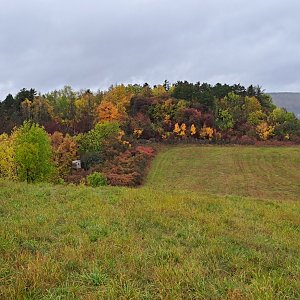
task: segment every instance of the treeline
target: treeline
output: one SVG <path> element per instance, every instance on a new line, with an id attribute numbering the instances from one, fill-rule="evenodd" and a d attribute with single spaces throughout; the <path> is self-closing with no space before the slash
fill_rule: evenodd
<path id="1" fill-rule="evenodd" d="M 13 97 L 10 93 L 0 104 L 0 133 L 10 133 L 13 128 L 19 126 L 25 121 L 31 121 L 44 127 L 47 132 L 52 134 L 56 131 L 73 135 L 90 131 L 97 123 L 105 121 L 117 121 L 127 135 L 145 139 L 172 139 L 176 123 L 186 129 L 185 134 L 181 131 L 180 137 L 191 135 L 191 126 L 195 125 L 197 133 L 192 136 L 198 138 L 205 138 L 200 136 L 201 130 L 208 127 L 215 131 L 211 138 L 228 141 L 245 136 L 254 139 L 299 140 L 299 121 L 293 113 L 288 112 L 283 108 L 278 108 L 274 105 L 270 96 L 264 93 L 259 86 L 250 86 L 246 88 L 238 84 L 234 85 L 220 84 L 212 85 L 205 83 L 193 83 L 179 81 L 173 85 L 166 81 L 161 85 L 151 87 L 147 84 L 141 85 L 121 85 L 113 86 L 107 91 L 100 91 L 93 93 L 89 90 L 76 92 L 67 86 L 60 90 L 50 92 L 43 95 L 37 93 L 35 89 L 23 89 Z"/>
<path id="2" fill-rule="evenodd" d="M 0 104 L 0 176 L 29 181 L 61 181 L 95 183 L 121 185 L 140 185 L 149 160 L 155 152 L 149 147 L 139 146 L 138 141 L 174 142 L 227 143 L 253 144 L 259 141 L 275 141 L 300 143 L 300 122 L 294 114 L 274 105 L 270 96 L 264 93 L 259 86 L 244 87 L 239 84 L 234 85 L 180 82 L 172 84 L 166 81 L 162 84 L 151 87 L 147 84 L 141 85 L 121 85 L 113 86 L 107 91 L 92 92 L 88 90 L 76 92 L 67 86 L 62 89 L 39 95 L 35 89 L 23 89 L 14 96 L 10 94 Z M 80 171 L 71 170 L 71 162 L 76 159 L 80 159 L 84 168 Z"/>

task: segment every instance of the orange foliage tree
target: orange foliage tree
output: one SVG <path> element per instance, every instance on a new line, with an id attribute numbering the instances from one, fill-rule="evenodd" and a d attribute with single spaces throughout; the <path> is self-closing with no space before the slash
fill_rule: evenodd
<path id="1" fill-rule="evenodd" d="M 202 139 L 206 139 L 211 140 L 213 137 L 214 133 L 214 129 L 210 127 L 208 127 L 204 124 L 200 131 L 200 136 Z"/>
<path id="2" fill-rule="evenodd" d="M 72 161 L 76 159 L 77 158 L 78 148 L 77 144 L 74 139 L 70 136 L 68 135 L 65 136 L 60 132 L 55 131 L 51 136 L 51 142 L 54 153 L 54 161 L 61 176 L 64 176 L 70 173 Z"/>
<path id="3" fill-rule="evenodd" d="M 104 94 L 102 101 L 98 107 L 98 114 L 100 122 L 105 121 L 124 121 L 127 117 L 127 110 L 130 104 L 130 102 L 134 94 L 131 90 L 123 85 L 119 85 L 110 88 L 109 91 Z"/>
<path id="4" fill-rule="evenodd" d="M 106 101 L 102 101 L 98 107 L 98 114 L 100 122 L 111 121 L 118 121 L 122 120 L 122 113 L 120 113 L 118 109 L 113 103 Z"/>

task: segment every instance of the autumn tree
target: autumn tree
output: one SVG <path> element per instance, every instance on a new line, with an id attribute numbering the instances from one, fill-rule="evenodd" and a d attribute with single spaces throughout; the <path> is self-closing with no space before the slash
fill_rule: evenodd
<path id="1" fill-rule="evenodd" d="M 163 85 L 158 85 L 153 87 L 152 92 L 153 96 L 158 97 L 166 98 L 170 95 L 169 94 L 166 89 Z"/>
<path id="2" fill-rule="evenodd" d="M 97 111 L 97 106 L 98 102 L 96 96 L 94 96 L 91 92 L 87 91 L 86 91 L 77 99 L 75 101 L 76 112 L 75 115 L 77 131 L 84 132 L 86 132 L 92 129 L 96 121 Z"/>
<path id="3" fill-rule="evenodd" d="M 62 133 L 58 132 L 54 132 L 51 136 L 51 142 L 54 153 L 54 162 L 60 175 L 64 176 L 70 173 L 72 162 L 72 161 L 76 159 L 78 154 L 78 147 L 76 141 L 69 135 L 64 136 Z"/>
<path id="4" fill-rule="evenodd" d="M 76 98 L 76 94 L 70 86 L 66 86 L 62 89 L 54 91 L 45 95 L 46 98 L 49 102 L 53 108 L 54 118 L 60 122 L 60 123 L 65 125 L 69 127 L 71 132 L 75 134 L 76 128 L 76 108 L 75 104 Z"/>
<path id="5" fill-rule="evenodd" d="M 288 137 L 290 133 L 291 134 L 298 132 L 300 132 L 300 120 L 296 117 L 294 113 L 290 112 L 283 108 L 275 108 L 270 115 L 269 114 L 268 121 L 269 123 L 274 126 L 274 135 L 276 135 L 281 138 L 286 137 Z"/>
<path id="6" fill-rule="evenodd" d="M 206 139 L 211 140 L 213 138 L 214 132 L 213 128 L 209 127 L 208 127 L 204 124 L 200 131 L 200 136 L 202 139 Z"/>
<path id="7" fill-rule="evenodd" d="M 243 109 L 247 116 L 248 115 L 254 112 L 259 111 L 263 108 L 262 107 L 259 101 L 254 97 L 250 97 L 246 96 L 244 99 L 244 103 L 242 107 Z"/>
<path id="8" fill-rule="evenodd" d="M 260 139 L 264 141 L 269 139 L 274 133 L 274 126 L 269 125 L 267 122 L 262 122 L 261 124 L 257 125 L 256 130 L 256 132 Z"/>
<path id="9" fill-rule="evenodd" d="M 125 85 L 121 84 L 122 85 L 112 86 L 103 96 L 102 102 L 100 104 L 98 109 L 99 113 L 100 121 L 107 120 L 105 121 L 125 120 L 127 117 L 127 111 L 130 105 L 130 101 L 134 95 L 131 89 L 126 87 Z M 101 111 L 105 108 L 109 114 L 104 114 L 105 118 L 101 120 Z M 114 117 L 110 120 L 109 117 Z"/>
<path id="10" fill-rule="evenodd" d="M 118 109 L 116 105 L 108 101 L 102 101 L 98 107 L 97 109 L 100 123 L 101 122 L 112 121 L 120 121 L 122 120 L 124 116 Z"/>
<path id="11" fill-rule="evenodd" d="M 15 151 L 13 145 L 13 136 L 9 136 L 5 133 L 0 135 L 0 178 L 3 177 L 1 178 L 15 179 L 16 177 Z"/>
<path id="12" fill-rule="evenodd" d="M 32 120 L 32 102 L 30 100 L 26 99 L 21 103 L 21 112 L 24 119 L 25 120 Z"/>
<path id="13" fill-rule="evenodd" d="M 51 121 L 51 120 L 53 116 L 53 108 L 50 104 L 46 98 L 39 96 L 34 98 L 31 105 L 31 110 L 32 118 L 33 122 L 37 123 L 41 125 Z"/>
<path id="14" fill-rule="evenodd" d="M 191 136 L 195 136 L 195 135 L 197 132 L 197 130 L 194 124 L 192 124 L 190 130 L 190 132 Z"/>

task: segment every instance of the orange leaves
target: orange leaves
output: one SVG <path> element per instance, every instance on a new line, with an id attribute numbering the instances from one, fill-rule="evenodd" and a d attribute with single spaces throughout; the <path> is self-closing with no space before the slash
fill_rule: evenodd
<path id="1" fill-rule="evenodd" d="M 201 129 L 200 133 L 200 137 L 203 139 L 206 139 L 211 140 L 213 138 L 214 134 L 214 129 L 210 127 L 206 127 L 205 123 Z"/>
<path id="2" fill-rule="evenodd" d="M 209 127 L 208 127 L 204 124 L 202 128 L 200 129 L 199 134 L 198 136 L 197 133 L 198 132 L 196 127 L 193 123 L 191 126 L 189 130 L 187 130 L 187 127 L 185 123 L 182 123 L 180 126 L 177 122 L 174 127 L 174 128 L 173 132 L 178 136 L 184 137 L 189 135 L 196 138 L 199 137 L 202 139 L 206 139 L 211 140 L 215 134 L 215 130 L 213 128 Z"/>
<path id="3" fill-rule="evenodd" d="M 134 132 L 133 133 L 136 138 L 140 138 L 141 137 L 143 133 L 143 129 L 134 129 Z"/>
<path id="4" fill-rule="evenodd" d="M 186 135 L 186 130 L 187 128 L 185 123 L 182 123 L 179 127 L 179 125 L 177 122 L 174 127 L 174 128 L 173 132 L 177 134 L 176 135 L 182 136 L 182 137 Z"/>
<path id="5" fill-rule="evenodd" d="M 193 137 L 195 135 L 197 131 L 195 126 L 196 125 L 192 124 L 190 129 L 190 133 Z"/>
<path id="6" fill-rule="evenodd" d="M 269 126 L 267 122 L 262 122 L 261 124 L 257 125 L 256 130 L 256 132 L 260 139 L 264 141 L 269 139 L 274 133 L 275 126 Z"/>
<path id="7" fill-rule="evenodd" d="M 127 111 L 130 101 L 134 94 L 128 89 L 123 85 L 119 85 L 111 88 L 108 92 L 104 94 L 103 99 L 98 108 L 98 114 L 100 122 L 107 121 L 124 121 L 127 116 Z"/>
<path id="8" fill-rule="evenodd" d="M 117 107 L 112 103 L 107 101 L 102 101 L 98 107 L 98 115 L 101 122 L 106 121 L 118 121 L 122 119 L 122 115 L 119 111 Z"/>
<path id="9" fill-rule="evenodd" d="M 66 175 L 69 173 L 71 164 L 73 160 L 77 158 L 78 147 L 77 144 L 74 139 L 70 136 L 69 135 L 63 136 L 63 134 L 59 132 L 54 132 L 51 136 L 51 141 L 52 147 L 54 151 L 54 160 L 59 172 L 62 176 Z"/>
<path id="10" fill-rule="evenodd" d="M 180 127 L 181 130 L 179 134 L 181 136 L 185 136 L 186 134 L 186 128 L 187 128 L 185 123 L 182 123 L 182 125 Z"/>
<path id="11" fill-rule="evenodd" d="M 178 136 L 181 130 L 180 127 L 178 123 L 176 123 L 174 127 L 174 128 L 173 132 L 177 134 Z"/>

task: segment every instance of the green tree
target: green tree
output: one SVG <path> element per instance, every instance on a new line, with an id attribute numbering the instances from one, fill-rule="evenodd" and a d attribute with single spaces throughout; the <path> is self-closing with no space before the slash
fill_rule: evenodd
<path id="1" fill-rule="evenodd" d="M 219 110 L 218 113 L 217 120 L 216 118 L 216 123 L 219 129 L 223 130 L 227 130 L 233 128 L 234 124 L 233 116 L 230 114 L 228 110 Z"/>
<path id="2" fill-rule="evenodd" d="M 36 90 L 32 88 L 29 90 L 24 88 L 20 90 L 15 97 L 15 101 L 16 109 L 19 110 L 20 110 L 20 106 L 22 102 L 26 99 L 30 100 L 28 101 L 33 101 L 33 100 L 37 94 Z"/>
<path id="3" fill-rule="evenodd" d="M 249 113 L 247 120 L 247 123 L 252 126 L 256 126 L 260 124 L 264 121 L 265 121 L 267 117 L 265 113 L 264 114 L 261 110 L 257 110 L 259 111 L 256 111 Z"/>
<path id="4" fill-rule="evenodd" d="M 53 116 L 61 123 L 71 128 L 73 133 L 75 133 L 75 127 L 76 123 L 75 119 L 76 115 L 76 108 L 75 104 L 76 98 L 76 94 L 69 85 L 64 87 L 64 88 L 57 91 L 54 91 L 45 95 L 48 102 L 53 109 Z"/>
<path id="5" fill-rule="evenodd" d="M 300 120 L 296 117 L 294 113 L 290 112 L 289 112 L 284 108 L 275 108 L 269 116 L 268 120 L 275 128 L 275 132 L 273 133 L 277 136 L 282 136 L 280 137 L 286 136 L 289 134 L 294 133 L 300 131 Z"/>
<path id="6" fill-rule="evenodd" d="M 52 159 L 52 151 L 50 139 L 44 129 L 37 124 L 25 121 L 21 127 L 14 132 L 15 137 L 14 142 L 15 153 L 15 157 L 17 168 L 17 174 L 20 180 L 25 180 L 29 182 L 46 181 L 50 179 L 53 174 L 54 170 L 54 165 Z"/>
<path id="7" fill-rule="evenodd" d="M 112 137 L 117 137 L 120 131 L 119 123 L 115 122 L 110 122 L 106 121 L 106 122 L 96 124 L 95 128 L 88 132 L 84 134 L 80 135 L 77 136 L 77 140 L 79 145 L 79 149 L 80 153 L 91 152 L 101 152 L 103 143 L 106 140 L 111 138 Z"/>
<path id="8" fill-rule="evenodd" d="M 104 152 L 113 152 L 112 149 L 106 151 L 107 144 L 113 143 L 115 142 L 119 143 L 118 138 L 120 131 L 119 123 L 110 121 L 105 122 L 96 124 L 95 128 L 88 132 L 84 134 L 79 134 L 76 138 L 79 148 L 80 156 L 82 163 L 83 168 L 88 169 L 92 166 L 98 164 L 102 163 L 104 159 Z"/>

